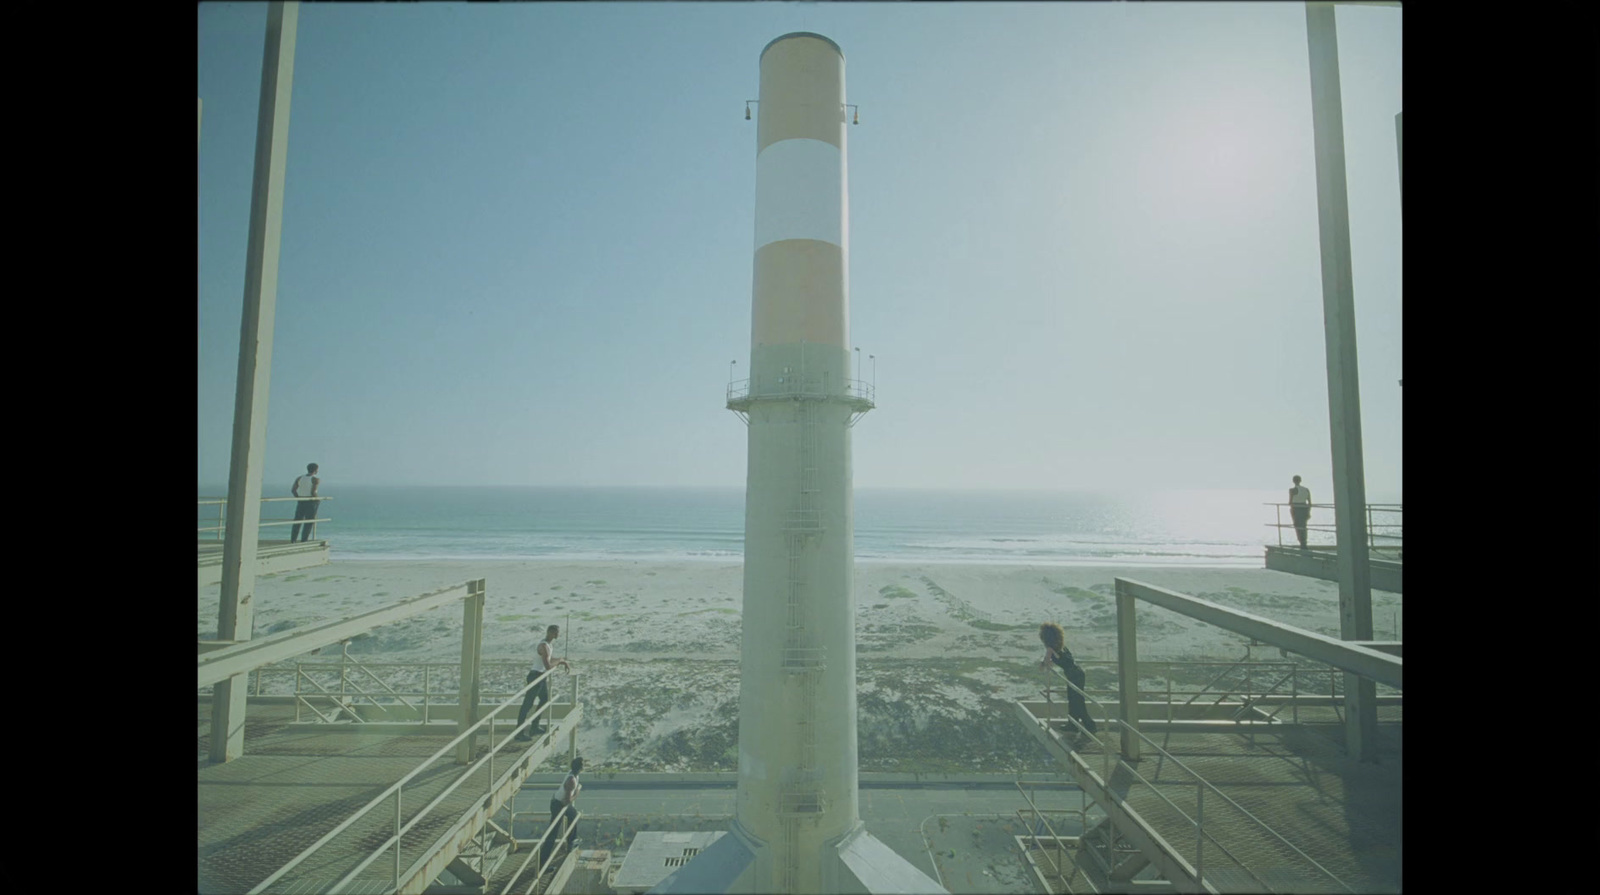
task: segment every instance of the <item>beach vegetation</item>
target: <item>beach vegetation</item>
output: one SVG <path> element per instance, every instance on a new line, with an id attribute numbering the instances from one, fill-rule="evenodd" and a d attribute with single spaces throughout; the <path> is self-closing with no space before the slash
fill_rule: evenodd
<path id="1" fill-rule="evenodd" d="M 997 632 L 1004 632 L 1028 630 L 1033 630 L 1033 626 L 1029 624 L 1011 624 L 997 623 L 982 619 L 968 619 L 967 623 L 973 627 L 986 631 Z"/>
<path id="2" fill-rule="evenodd" d="M 916 594 L 903 586 L 895 585 L 886 585 L 878 591 L 880 595 L 891 599 L 902 598 L 914 598 Z"/>
<path id="3" fill-rule="evenodd" d="M 1050 592 L 1077 600 L 1099 601 L 1103 595 L 1088 589 L 1067 585 L 1049 587 Z"/>

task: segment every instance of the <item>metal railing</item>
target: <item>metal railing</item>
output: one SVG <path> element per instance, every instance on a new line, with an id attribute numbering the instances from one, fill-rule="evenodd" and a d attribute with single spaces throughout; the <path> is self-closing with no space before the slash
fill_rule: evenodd
<path id="1" fill-rule="evenodd" d="M 198 498 L 197 503 L 198 507 L 217 506 L 217 519 L 215 525 L 197 525 L 197 534 L 203 536 L 209 532 L 212 540 L 219 540 L 223 538 L 226 526 L 226 510 L 227 498 Z M 334 521 L 330 518 L 321 518 L 319 505 L 319 518 L 308 519 L 262 520 L 258 522 L 258 527 L 309 525 L 316 523 Z M 314 501 L 321 502 L 331 500 L 331 497 L 292 497 L 269 497 L 260 499 L 261 503 Z"/>
<path id="2" fill-rule="evenodd" d="M 1049 817 L 1053 815 L 1078 815 L 1080 832 L 1089 830 L 1087 797 L 1078 809 L 1042 809 L 1038 807 L 1034 793 L 1040 785 L 1062 785 L 1019 780 L 1014 784 L 1029 807 L 1017 809 L 1017 815 L 1029 831 L 1029 835 L 1016 837 L 1020 842 L 1025 840 L 1032 844 L 1031 852 L 1048 863 L 1050 871 L 1063 891 L 1071 891 L 1070 881 L 1078 875 L 1077 863 L 1066 846 L 1081 841 L 1081 837 L 1063 836 L 1057 832 Z M 1041 872 L 1040 877 L 1048 889 L 1048 881 Z M 1070 872 L 1066 866 L 1069 861 L 1072 865 Z"/>
<path id="3" fill-rule="evenodd" d="M 1109 788 L 1115 774 L 1125 774 L 1142 784 L 1194 831 L 1194 848 L 1192 859 L 1196 880 L 1204 884 L 1207 843 L 1231 865 L 1247 875 L 1266 892 L 1275 890 L 1210 831 L 1206 829 L 1206 797 L 1210 792 L 1214 813 L 1219 810 L 1233 815 L 1235 823 L 1241 817 L 1255 830 L 1303 861 L 1319 875 L 1349 892 L 1355 891 L 1332 873 L 1139 730 L 1114 717 L 1096 697 L 1057 675 L 1053 668 L 1046 672 L 1059 686 L 1046 686 L 1040 691 L 1048 704 L 1053 704 L 1052 692 L 1076 692 L 1099 709 L 1107 732 L 1131 733 L 1160 758 L 1158 769 L 1167 764 L 1180 769 L 1193 779 L 1195 812 L 1193 817 L 1177 805 L 1152 781 L 1139 772 L 1136 766 L 1106 748 L 1100 740 L 1075 718 L 1067 717 L 1067 724 L 1096 743 L 1101 754 L 1101 784 Z M 1047 724 L 1058 721 L 1052 708 Z M 1080 751 L 1069 742 L 1065 744 L 1076 755 Z M 1182 858 L 1182 847 L 1172 844 Z M 1127 790 L 1118 800 L 1127 802 Z"/>
<path id="4" fill-rule="evenodd" d="M 1157 701 L 1166 706 L 1165 718 L 1150 718 L 1141 714 L 1141 720 L 1176 721 L 1174 707 L 1204 704 L 1229 710 L 1230 719 L 1243 720 L 1252 711 L 1261 716 L 1244 724 L 1301 723 L 1301 707 L 1332 707 L 1336 716 L 1343 703 L 1343 673 L 1326 665 L 1289 660 L 1254 660 L 1247 657 L 1236 661 L 1140 660 L 1135 692 L 1140 702 Z M 1114 679 L 1110 684 L 1080 689 L 1099 704 L 1099 697 L 1120 697 L 1120 683 Z M 1211 676 L 1195 688 L 1178 683 L 1181 671 L 1197 671 Z M 1115 676 L 1119 664 L 1113 660 L 1080 660 L 1077 664 L 1087 670 L 1109 668 Z M 1381 698 L 1398 701 L 1398 690 L 1379 684 Z M 1152 677 L 1160 680 L 1160 686 L 1148 687 L 1144 682 Z M 1285 722 L 1277 718 L 1287 709 L 1290 717 Z"/>
<path id="5" fill-rule="evenodd" d="M 1371 551 L 1400 554 L 1403 539 L 1401 518 L 1402 504 L 1366 504 L 1368 546 Z M 1275 522 L 1265 524 L 1277 530 L 1278 546 L 1284 547 L 1284 529 L 1290 529 L 1292 539 L 1296 537 L 1293 533 L 1293 522 L 1283 523 L 1282 510 L 1292 505 L 1287 503 L 1264 503 L 1275 508 Z M 1332 525 L 1316 525 L 1307 523 L 1308 541 L 1311 532 L 1327 533 L 1329 546 L 1337 542 L 1337 527 Z M 1312 510 L 1322 509 L 1332 511 L 1334 504 L 1310 504 Z M 1393 522 L 1377 520 L 1392 517 Z"/>
<path id="6" fill-rule="evenodd" d="M 353 710 L 363 704 L 386 716 L 401 706 L 422 723 L 431 723 L 434 707 L 459 705 L 459 662 L 363 662 L 351 656 L 346 641 L 338 661 L 299 661 L 289 664 L 263 666 L 251 671 L 248 692 L 251 697 L 292 697 L 296 708 L 294 723 L 338 723 L 341 714 L 354 723 L 372 723 Z M 529 666 L 523 661 L 482 662 L 480 673 L 485 681 L 521 678 Z M 508 699 L 527 691 L 527 686 L 517 683 L 505 689 L 481 688 L 479 697 L 485 702 Z M 202 698 L 210 695 L 210 687 L 197 691 Z M 367 682 L 378 692 L 368 692 L 360 683 Z M 543 705 L 558 704 L 554 696 Z M 309 710 L 313 717 L 307 719 L 303 710 Z M 318 706 L 330 709 L 326 714 Z"/>
<path id="7" fill-rule="evenodd" d="M 355 824 L 392 798 L 394 806 L 394 833 L 325 891 L 330 895 L 338 894 L 392 847 L 394 855 L 392 885 L 399 887 L 402 874 L 402 837 L 481 769 L 487 769 L 486 799 L 492 799 L 495 791 L 508 783 L 525 757 L 520 755 L 513 759 L 498 778 L 495 774 L 494 759 L 503 750 L 525 752 L 539 742 L 524 744 L 514 739 L 554 703 L 547 701 L 539 712 L 532 712 L 521 724 L 513 724 L 504 739 L 497 738 L 500 715 L 553 673 L 553 668 L 515 692 L 510 699 L 491 709 L 486 716 L 459 733 L 410 772 L 250 890 L 249 895 L 262 893 Z M 402 807 L 405 786 L 442 758 L 451 755 L 458 745 L 485 732 L 489 735 L 490 744 L 485 754 L 463 768 L 454 780 L 408 820 L 404 820 Z M 416 872 L 436 843 L 428 843 L 409 872 Z M 576 704 L 577 679 L 574 675 L 572 703 Z"/>
<path id="8" fill-rule="evenodd" d="M 755 399 L 770 398 L 798 398 L 821 399 L 840 397 L 875 405 L 875 384 L 857 379 L 841 379 L 842 390 L 831 387 L 829 374 L 825 373 L 804 375 L 798 374 L 739 380 L 728 383 L 727 402 L 733 404 Z"/>
<path id="9" fill-rule="evenodd" d="M 534 840 L 519 840 L 510 835 L 510 831 L 503 831 L 517 846 L 528 845 L 534 846 L 527 857 L 517 869 L 498 890 L 499 895 L 507 895 L 536 856 L 540 859 L 538 867 L 532 878 L 535 885 L 553 863 L 558 853 L 558 849 L 552 846 L 546 854 L 546 844 L 554 834 L 558 842 L 565 838 L 569 831 L 577 826 L 583 815 L 574 808 L 574 816 L 569 820 L 564 811 L 558 818 L 559 823 L 549 823 L 540 837 Z M 512 825 L 514 830 L 514 819 Z"/>

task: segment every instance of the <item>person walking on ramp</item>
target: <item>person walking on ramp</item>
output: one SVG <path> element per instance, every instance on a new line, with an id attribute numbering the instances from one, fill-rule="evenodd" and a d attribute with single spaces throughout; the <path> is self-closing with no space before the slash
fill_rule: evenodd
<path id="1" fill-rule="evenodd" d="M 1293 479 L 1293 486 L 1289 491 L 1289 501 L 1291 508 L 1291 515 L 1297 538 L 1302 549 L 1307 549 L 1307 531 L 1311 510 L 1312 499 L 1309 489 L 1301 485 L 1301 478 L 1298 474 Z"/>
<path id="2" fill-rule="evenodd" d="M 558 625 L 549 625 L 544 639 L 539 643 L 536 649 L 538 660 L 525 678 L 525 683 L 531 683 L 536 679 L 559 666 L 571 670 L 567 660 L 554 658 L 551 645 L 559 636 L 560 630 Z M 530 713 L 540 705 L 549 701 L 549 680 L 547 676 L 528 692 L 520 709 L 517 721 L 519 727 Z M 515 737 L 520 740 L 529 740 L 546 732 L 548 726 L 537 721 Z"/>
<path id="3" fill-rule="evenodd" d="M 1070 651 L 1066 647 L 1063 627 L 1055 623 L 1047 622 L 1040 625 L 1039 637 L 1046 649 L 1045 656 L 1040 663 L 1040 668 L 1049 669 L 1053 664 L 1061 669 L 1068 681 L 1078 689 L 1068 689 L 1068 713 L 1070 718 L 1082 725 L 1082 729 L 1072 725 L 1073 736 L 1077 737 L 1086 729 L 1091 735 L 1097 732 L 1097 724 L 1087 711 L 1084 697 L 1079 690 L 1085 686 L 1085 672 L 1075 661 Z"/>
<path id="4" fill-rule="evenodd" d="M 548 862 L 561 831 L 557 826 L 558 822 L 564 822 L 566 826 L 565 846 L 570 849 L 575 845 L 577 812 L 574 806 L 582 787 L 579 778 L 583 765 L 583 759 L 579 757 L 572 760 L 571 771 L 560 785 L 550 801 L 550 830 L 541 847 L 541 867 Z"/>

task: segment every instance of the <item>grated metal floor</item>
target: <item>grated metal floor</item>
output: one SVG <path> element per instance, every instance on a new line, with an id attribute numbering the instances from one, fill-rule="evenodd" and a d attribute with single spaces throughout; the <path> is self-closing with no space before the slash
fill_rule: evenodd
<path id="1" fill-rule="evenodd" d="M 208 762 L 209 707 L 201 704 L 198 785 L 198 888 L 201 893 L 246 892 L 337 826 L 441 748 L 449 739 L 436 735 L 395 735 L 373 732 L 289 730 L 293 707 L 252 705 L 246 724 L 246 755 L 221 765 Z M 378 807 L 273 886 L 272 892 L 323 891 L 394 834 L 397 810 L 391 805 Z M 486 767 L 474 773 L 401 839 L 401 871 L 488 793 L 490 774 Z M 402 822 L 408 822 L 465 771 L 446 754 L 404 788 L 400 805 Z M 392 884 L 395 865 L 392 849 L 358 876 L 356 892 L 372 885 Z M 494 762 L 495 777 L 505 773 L 513 758 Z M 479 755 L 487 750 L 486 737 L 479 740 Z"/>
<path id="2" fill-rule="evenodd" d="M 1341 724 L 1316 722 L 1302 709 L 1300 725 L 1252 735 L 1229 733 L 1162 734 L 1151 737 L 1177 761 L 1148 752 L 1134 769 L 1118 763 L 1108 784 L 1180 855 L 1223 891 L 1345 891 L 1340 882 L 1357 892 L 1399 892 L 1401 880 L 1402 823 L 1400 723 L 1380 723 L 1378 763 L 1360 763 L 1343 754 Z M 1103 745 L 1079 750 L 1097 774 L 1101 772 L 1100 749 L 1116 747 L 1115 736 L 1102 736 Z M 1227 799 L 1196 785 L 1195 774 L 1214 785 Z M 1380 713 L 1380 721 L 1397 720 L 1398 708 Z M 1201 820 L 1208 837 L 1201 840 L 1194 819 Z"/>

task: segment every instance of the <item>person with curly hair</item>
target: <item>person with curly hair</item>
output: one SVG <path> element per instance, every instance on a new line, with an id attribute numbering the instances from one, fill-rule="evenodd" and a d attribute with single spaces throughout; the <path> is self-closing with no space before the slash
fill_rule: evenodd
<path id="1" fill-rule="evenodd" d="M 1040 668 L 1049 669 L 1052 664 L 1060 668 L 1070 683 L 1077 688 L 1068 691 L 1068 715 L 1091 734 L 1097 732 L 1097 724 L 1087 711 L 1083 694 L 1079 690 L 1085 686 L 1085 674 L 1065 645 L 1064 629 L 1056 623 L 1047 622 L 1040 625 L 1039 637 L 1046 650 L 1044 658 L 1040 662 Z M 1075 724 L 1071 729 L 1075 735 L 1082 732 Z"/>

